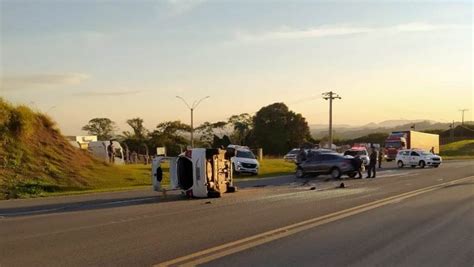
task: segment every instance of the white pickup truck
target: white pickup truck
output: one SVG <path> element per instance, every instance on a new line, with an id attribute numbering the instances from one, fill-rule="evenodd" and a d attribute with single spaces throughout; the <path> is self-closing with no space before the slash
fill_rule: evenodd
<path id="1" fill-rule="evenodd" d="M 235 192 L 237 188 L 233 185 L 232 166 L 229 158 L 226 154 L 226 150 L 215 149 L 196 148 L 190 149 L 176 157 L 157 157 L 152 162 L 152 181 L 154 191 L 173 190 L 181 190 L 186 196 L 202 198 L 209 197 L 220 197 L 223 193 L 230 192 Z M 170 186 L 166 189 L 162 187 L 163 177 L 163 170 L 161 165 L 165 160 L 170 162 L 169 168 Z"/>

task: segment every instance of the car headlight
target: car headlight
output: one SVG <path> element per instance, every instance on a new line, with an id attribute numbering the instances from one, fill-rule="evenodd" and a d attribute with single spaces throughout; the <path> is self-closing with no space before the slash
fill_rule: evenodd
<path id="1" fill-rule="evenodd" d="M 237 167 L 238 166 L 242 166 L 241 162 L 236 162 Z"/>

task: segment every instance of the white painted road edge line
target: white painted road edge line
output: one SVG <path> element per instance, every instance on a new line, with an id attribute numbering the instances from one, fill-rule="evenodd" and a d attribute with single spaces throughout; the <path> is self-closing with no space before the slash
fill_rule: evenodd
<path id="1" fill-rule="evenodd" d="M 204 250 L 198 252 L 174 259 L 154 265 L 155 267 L 168 266 L 194 266 L 208 262 L 263 244 L 288 236 L 325 224 L 367 211 L 390 204 L 399 202 L 406 199 L 422 194 L 439 189 L 446 186 L 462 182 L 474 178 L 474 176 L 467 177 L 448 182 L 427 187 L 368 203 L 311 219 L 252 236 Z"/>

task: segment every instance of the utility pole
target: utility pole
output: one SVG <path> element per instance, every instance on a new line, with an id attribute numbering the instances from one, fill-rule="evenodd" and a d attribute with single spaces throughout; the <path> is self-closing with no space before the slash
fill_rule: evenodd
<path id="1" fill-rule="evenodd" d="M 189 105 L 183 97 L 177 96 L 176 97 L 176 98 L 181 99 L 184 103 L 190 110 L 191 118 L 191 123 L 190 127 L 191 127 L 190 131 L 191 137 L 191 147 L 194 148 L 194 121 L 193 117 L 194 115 L 194 111 L 199 105 L 202 101 L 210 97 L 211 96 L 207 96 L 202 98 L 198 101 L 194 101 L 192 105 Z"/>
<path id="2" fill-rule="evenodd" d="M 333 140 L 332 120 L 332 101 L 335 99 L 342 99 L 338 94 L 331 91 L 322 94 L 324 100 L 329 100 L 329 146 L 330 150 L 332 148 Z"/>
<path id="3" fill-rule="evenodd" d="M 458 111 L 462 112 L 462 125 L 464 125 L 464 113 L 467 111 L 469 111 L 469 109 L 461 109 Z"/>

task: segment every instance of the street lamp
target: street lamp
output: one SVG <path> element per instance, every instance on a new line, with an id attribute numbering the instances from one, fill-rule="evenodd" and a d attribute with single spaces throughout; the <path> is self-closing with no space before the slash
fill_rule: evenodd
<path id="1" fill-rule="evenodd" d="M 210 96 L 208 96 L 204 97 L 197 101 L 194 101 L 192 105 L 189 105 L 184 98 L 180 96 L 176 96 L 176 98 L 181 99 L 186 106 L 190 109 L 191 115 L 191 147 L 194 147 L 194 135 L 193 118 L 194 110 L 197 108 L 202 101 L 208 98 L 210 98 Z"/>

